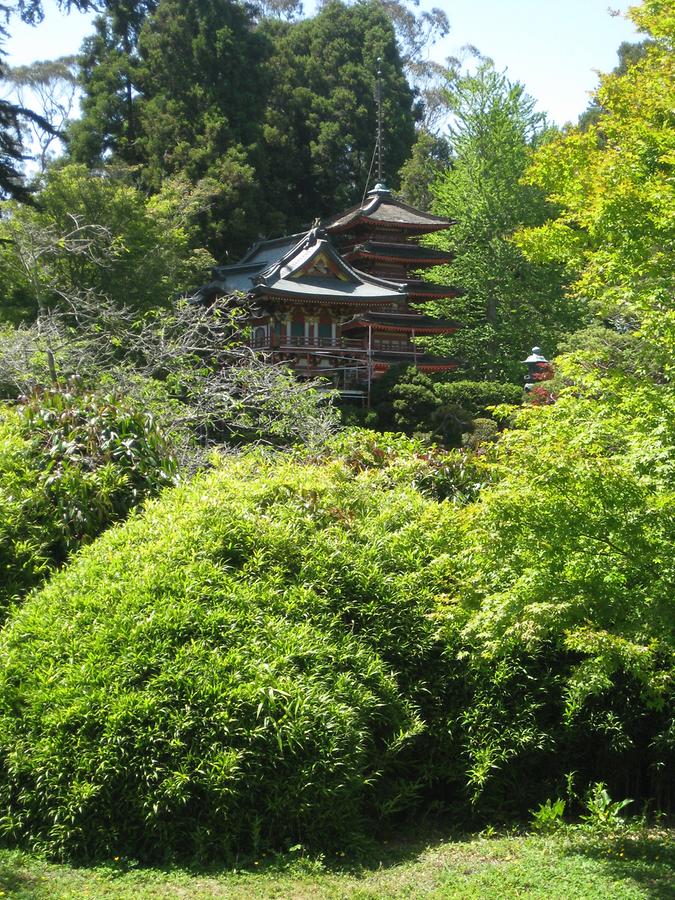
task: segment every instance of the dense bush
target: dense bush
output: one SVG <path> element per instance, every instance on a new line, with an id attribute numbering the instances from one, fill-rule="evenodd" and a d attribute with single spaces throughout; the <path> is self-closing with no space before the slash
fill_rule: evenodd
<path id="1" fill-rule="evenodd" d="M 424 439 L 407 436 L 401 433 L 375 432 L 368 429 L 347 428 L 326 441 L 320 450 L 298 451 L 303 458 L 315 461 L 340 460 L 356 473 L 366 470 L 379 470 L 381 474 L 380 484 L 394 486 L 400 484 L 414 487 L 424 494 L 437 500 L 449 499 L 456 505 L 462 505 L 475 498 L 490 476 L 490 471 L 479 456 L 459 449 L 444 449 Z"/>
<path id="2" fill-rule="evenodd" d="M 371 410 L 349 408 L 342 416 L 345 425 L 362 425 L 381 431 L 403 430 L 406 434 L 424 436 L 449 447 L 459 447 L 467 439 L 463 436 L 475 433 L 474 420 L 492 418 L 494 407 L 505 405 L 521 405 L 524 391 L 521 386 L 508 383 L 461 381 L 452 380 L 452 373 L 430 376 L 409 365 L 394 366 L 373 384 L 371 395 Z M 478 434 L 473 442 L 478 444 Z"/>
<path id="3" fill-rule="evenodd" d="M 441 803 L 502 818 L 523 813 L 559 790 L 568 772 L 577 772 L 577 787 L 604 780 L 613 795 L 650 798 L 667 808 L 673 755 L 673 510 L 672 397 L 660 386 L 619 390 L 611 383 L 593 385 L 594 397 L 565 396 L 552 407 L 534 408 L 471 468 L 486 482 L 477 499 L 446 487 L 454 474 L 462 486 L 464 453 L 440 455 L 405 437 L 354 432 L 335 439 L 330 458 L 307 455 L 231 458 L 217 471 L 169 492 L 123 526 L 108 531 L 14 613 L 0 637 L 0 826 L 5 837 L 59 855 L 228 858 L 237 852 L 299 843 L 328 847 L 354 840 L 392 815 Z"/>
<path id="4" fill-rule="evenodd" d="M 27 602 L 5 628 L 0 696 L 0 790 L 3 833 L 57 854 L 156 856 L 171 854 L 224 857 L 237 851 L 300 842 L 344 846 L 369 820 L 411 807 L 447 764 L 437 753 L 448 734 L 431 738 L 442 692 L 451 692 L 453 662 L 444 659 L 432 611 L 445 556 L 438 541 L 444 510 L 409 487 L 391 486 L 381 468 L 356 473 L 344 465 L 268 464 L 254 456 L 176 489 L 121 528 L 112 529 Z"/>
<path id="5" fill-rule="evenodd" d="M 490 408 L 506 404 L 511 405 L 520 405 L 523 398 L 523 390 L 522 386 L 506 383 L 462 381 L 457 381 L 438 384 L 435 389 L 437 395 L 443 403 L 456 405 L 467 411 L 473 418 L 486 416 L 489 412 Z"/>
<path id="6" fill-rule="evenodd" d="M 462 545 L 456 559 L 464 638 L 481 649 L 483 687 L 467 716 L 473 735 L 467 746 L 473 762 L 471 782 L 486 795 L 523 796 L 524 787 L 575 769 L 583 780 L 607 780 L 614 795 L 652 798 L 666 808 L 675 800 L 672 791 L 675 750 L 675 614 L 675 571 L 672 548 L 675 543 L 675 452 L 672 424 L 675 419 L 675 395 L 670 387 L 614 377 L 580 380 L 554 405 L 520 412 L 520 428 L 506 433 L 491 452 L 492 485 L 462 512 Z"/>
<path id="7" fill-rule="evenodd" d="M 438 381 L 412 368 L 403 372 L 391 390 L 393 417 L 397 426 L 409 433 L 426 434 L 448 446 L 461 446 L 463 435 L 474 432 L 474 419 L 492 416 L 492 408 L 503 404 L 518 405 L 522 402 L 523 390 L 518 385 L 490 382 L 452 381 Z"/>
<path id="8" fill-rule="evenodd" d="M 204 279 L 215 260 L 204 250 L 193 250 L 195 237 L 191 209 L 196 203 L 193 193 L 181 180 L 166 183 L 158 195 L 149 199 L 117 169 L 91 171 L 80 165 L 51 166 L 36 182 L 39 202 L 28 205 L 7 203 L 0 226 L 0 320 L 18 323 L 31 321 L 46 308 L 78 306 L 87 298 L 95 301 L 103 298 L 138 311 L 166 305 L 170 299 L 191 290 Z"/>
<path id="9" fill-rule="evenodd" d="M 80 392 L 74 385 L 64 389 L 37 390 L 17 404 L 0 407 L 0 614 L 8 603 L 42 580 L 50 569 L 63 563 L 71 552 L 100 533 L 107 525 L 124 517 L 130 509 L 171 481 L 175 466 L 170 452 L 149 413 L 138 404 L 109 392 Z"/>

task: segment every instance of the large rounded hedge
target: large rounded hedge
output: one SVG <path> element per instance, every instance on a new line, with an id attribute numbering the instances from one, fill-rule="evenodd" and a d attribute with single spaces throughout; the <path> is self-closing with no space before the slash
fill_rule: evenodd
<path id="1" fill-rule="evenodd" d="M 444 564 L 442 516 L 452 512 L 408 487 L 390 485 L 380 473 L 335 464 L 267 463 L 255 457 L 227 463 L 221 470 L 170 491 L 124 525 L 109 531 L 15 613 L 2 636 L 3 673 L 0 677 L 0 820 L 4 834 L 57 856 L 214 857 L 292 843 L 342 844 L 376 818 L 409 807 L 438 774 L 430 747 L 438 748 L 442 738 L 431 738 L 442 682 L 450 689 L 452 663 L 444 658 L 433 613 Z"/>

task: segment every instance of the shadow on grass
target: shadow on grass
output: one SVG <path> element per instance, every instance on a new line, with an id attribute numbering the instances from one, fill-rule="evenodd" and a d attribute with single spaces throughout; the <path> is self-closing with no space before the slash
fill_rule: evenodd
<path id="1" fill-rule="evenodd" d="M 45 886 L 41 884 L 38 877 L 26 869 L 22 854 L 12 854 L 0 861 L 0 891 L 8 898 L 15 900 L 38 900 L 49 897 Z"/>
<path id="2" fill-rule="evenodd" d="M 675 900 L 675 838 L 672 831 L 651 828 L 643 831 L 627 830 L 609 834 L 577 833 L 574 842 L 565 849 L 567 854 L 582 855 L 603 863 L 603 868 L 616 880 L 631 881 L 653 900 Z"/>
<path id="3" fill-rule="evenodd" d="M 456 844 L 467 844 L 476 839 L 476 834 L 455 832 L 440 823 L 431 823 L 426 819 L 415 824 L 347 846 L 340 852 L 319 852 L 299 844 L 283 852 L 270 851 L 239 856 L 226 862 L 194 863 L 183 860 L 170 863 L 142 863 L 124 858 L 114 861 L 71 863 L 73 869 L 94 867 L 109 878 L 143 872 L 162 873 L 168 875 L 179 873 L 194 877 L 209 877 L 216 878 L 233 874 L 246 875 L 286 876 L 290 877 L 329 875 L 362 877 L 374 872 L 394 868 L 414 861 L 431 848 L 452 842 Z"/>

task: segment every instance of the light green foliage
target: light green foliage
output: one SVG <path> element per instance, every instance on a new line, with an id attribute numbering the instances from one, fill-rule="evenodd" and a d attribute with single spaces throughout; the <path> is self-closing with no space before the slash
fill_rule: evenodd
<path id="1" fill-rule="evenodd" d="M 484 791 L 492 780 L 517 783 L 518 773 L 533 778 L 553 741 L 586 781 L 593 768 L 581 744 L 602 745 L 607 753 L 601 776 L 615 792 L 660 794 L 672 778 L 675 655 L 673 546 L 675 542 L 675 396 L 669 383 L 675 330 L 672 314 L 672 271 L 667 259 L 673 235 L 669 159 L 672 152 L 672 16 L 661 3 L 647 2 L 633 16 L 655 37 L 641 58 L 624 72 L 603 79 L 600 96 L 607 115 L 583 133 L 574 129 L 539 149 L 529 178 L 561 208 L 559 219 L 521 233 L 517 240 L 533 261 L 563 265 L 574 277 L 576 296 L 589 298 L 602 321 L 567 339 L 567 355 L 557 360 L 555 389 L 562 394 L 554 406 L 520 412 L 517 430 L 503 436 L 491 454 L 492 485 L 462 515 L 463 546 L 459 556 L 462 603 L 474 610 L 463 634 L 480 642 L 489 671 L 466 720 L 473 733 L 471 782 Z M 545 726 L 545 710 L 559 708 L 560 722 L 552 729 Z"/>
<path id="2" fill-rule="evenodd" d="M 164 191 L 149 201 L 123 178 L 111 172 L 93 174 L 80 164 L 51 168 L 44 178 L 39 195 L 39 207 L 12 206 L 1 224 L 0 263 L 3 279 L 0 317 L 14 319 L 33 319 L 38 310 L 57 305 L 77 305 L 78 299 L 103 297 L 138 311 L 165 303 L 205 278 L 213 261 L 206 252 L 192 250 L 193 225 L 190 219 L 190 193 L 182 182 L 168 183 Z"/>
<path id="3" fill-rule="evenodd" d="M 649 0 L 631 12 L 640 28 L 651 36 L 640 58 L 623 72 L 603 77 L 597 97 L 606 114 L 585 131 L 571 129 L 538 151 L 527 181 L 544 190 L 561 211 L 555 220 L 519 235 L 518 243 L 532 260 L 562 264 L 573 274 L 575 295 L 589 297 L 599 316 L 624 331 L 641 326 L 641 369 L 648 374 L 658 368 L 670 375 L 675 355 L 672 260 L 675 247 L 675 193 L 672 188 L 675 135 L 673 109 L 675 102 L 674 42 L 675 26 L 668 4 Z"/>
<path id="4" fill-rule="evenodd" d="M 648 385 L 635 385 L 631 394 L 604 385 L 603 396 L 593 398 L 565 396 L 550 408 L 524 411 L 520 414 L 528 427 L 505 434 L 495 451 L 493 464 L 501 477 L 494 490 L 482 497 L 471 516 L 467 560 L 481 564 L 486 592 L 475 620 L 490 630 L 517 632 L 528 642 L 544 640 L 550 627 L 581 628 L 585 635 L 585 605 L 589 596 L 594 597 L 594 611 L 608 627 L 612 621 L 644 643 L 645 660 L 659 656 L 648 651 L 649 641 L 669 636 L 669 591 L 673 576 L 672 561 L 661 555 L 673 530 L 672 488 L 675 460 L 671 438 L 675 405 L 672 392 Z M 657 617 L 648 633 L 644 631 L 646 618 Z M 485 546 L 480 558 L 471 555 L 479 545 Z"/>
<path id="5" fill-rule="evenodd" d="M 424 438 L 410 437 L 400 433 L 376 432 L 364 429 L 350 428 L 344 430 L 325 443 L 319 454 L 311 452 L 309 458 L 316 461 L 337 458 L 357 473 L 373 469 L 381 471 L 382 483 L 394 486 L 399 484 L 414 487 L 423 494 L 438 500 L 450 500 L 457 505 L 463 505 L 476 497 L 488 475 L 479 458 L 455 449 L 444 449 Z"/>
<path id="6" fill-rule="evenodd" d="M 63 563 L 70 553 L 127 514 L 130 509 L 171 481 L 176 465 L 150 414 L 138 404 L 109 392 L 82 393 L 72 389 L 37 391 L 18 405 L 0 408 L 0 613 L 4 616 L 8 604 L 44 579 L 49 570 Z"/>
<path id="7" fill-rule="evenodd" d="M 457 78 L 447 89 L 447 103 L 454 117 L 450 137 L 452 164 L 432 187 L 437 199 L 433 211 L 457 220 L 451 228 L 428 239 L 430 245 L 454 252 L 454 262 L 427 272 L 429 279 L 461 288 L 461 296 L 428 304 L 431 312 L 460 321 L 465 326 L 450 337 L 434 341 L 433 346 L 458 358 L 466 377 L 508 381 L 522 378 L 521 361 L 531 345 L 539 344 L 552 354 L 561 335 L 580 323 L 580 304 L 564 299 L 562 273 L 560 265 L 528 261 L 511 238 L 516 229 L 524 225 L 541 225 L 553 212 L 540 188 L 520 183 L 530 161 L 531 150 L 548 137 L 544 117 L 534 109 L 534 101 L 524 93 L 522 85 L 510 82 L 488 63 L 482 63 L 474 75 Z"/>
<path id="8" fill-rule="evenodd" d="M 599 829 L 617 828 L 625 824 L 625 820 L 619 813 L 634 801 L 627 799 L 616 801 L 612 800 L 604 783 L 598 781 L 591 789 L 586 800 L 586 812 L 581 818 L 590 828 Z"/>
<path id="9" fill-rule="evenodd" d="M 573 768 L 581 784 L 633 778 L 631 793 L 666 798 L 672 757 L 673 573 L 672 455 L 664 425 L 673 408 L 658 388 L 613 395 L 608 385 L 602 398 L 564 397 L 554 407 L 525 410 L 520 430 L 508 433 L 489 454 L 474 462 L 463 453 L 436 451 L 409 437 L 349 431 L 321 453 L 228 458 L 216 472 L 170 492 L 123 527 L 110 530 L 15 613 L 3 632 L 0 686 L 0 793 L 5 837 L 63 855 L 227 858 L 238 851 L 298 844 L 329 849 L 435 797 L 501 816 L 524 812 L 558 788 Z"/>
<path id="10" fill-rule="evenodd" d="M 621 75 L 625 74 L 629 67 L 639 61 L 644 55 L 651 44 L 651 40 L 647 39 L 636 43 L 628 42 L 622 42 L 616 51 L 619 61 L 617 66 L 612 70 L 612 74 Z M 592 125 L 598 124 L 607 112 L 600 104 L 597 97 L 593 97 L 586 110 L 580 115 L 577 123 L 580 130 L 585 130 Z"/>
<path id="11" fill-rule="evenodd" d="M 552 831 L 561 826 L 564 822 L 564 815 L 566 803 L 564 799 L 559 798 L 554 801 L 548 799 L 535 810 L 532 811 L 532 821 L 534 829 L 541 832 Z"/>
<path id="12" fill-rule="evenodd" d="M 432 741 L 440 693 L 453 683 L 452 664 L 445 663 L 432 611 L 443 563 L 439 526 L 450 512 L 399 483 L 393 490 L 382 470 L 358 474 L 337 462 L 323 467 L 293 462 L 269 463 L 258 457 L 229 461 L 221 470 L 175 490 L 120 529 L 111 530 L 18 611 L 3 632 L 0 686 L 0 787 L 3 834 L 58 855 L 230 858 L 237 852 L 302 843 L 329 847 L 352 841 L 370 821 L 416 806 L 420 792 L 446 767 L 430 753 L 449 739 L 441 727 Z"/>
<path id="13" fill-rule="evenodd" d="M 675 454 L 672 440 L 675 399 L 667 388 L 638 382 L 629 386 L 609 380 L 593 383 L 593 393 L 579 396 L 579 386 L 552 406 L 521 411 L 521 429 L 505 434 L 492 452 L 492 485 L 463 514 L 459 575 L 463 605 L 474 610 L 464 633 L 479 641 L 493 674 L 481 708 L 474 707 L 476 783 L 491 777 L 517 753 L 507 711 L 514 703 L 520 737 L 529 729 L 528 745 L 543 754 L 552 735 L 538 723 L 542 709 L 557 696 L 564 728 L 609 744 L 617 766 L 641 771 L 654 784 L 662 783 L 659 768 L 673 751 L 670 719 L 673 707 L 675 574 L 671 549 L 675 538 Z M 499 713 L 492 692 L 502 669 L 506 704 Z M 513 662 L 523 665 L 522 676 L 533 681 L 532 691 L 520 695 Z M 504 715 L 505 732 L 492 730 Z M 657 734 L 651 733 L 650 721 L 660 720 Z"/>

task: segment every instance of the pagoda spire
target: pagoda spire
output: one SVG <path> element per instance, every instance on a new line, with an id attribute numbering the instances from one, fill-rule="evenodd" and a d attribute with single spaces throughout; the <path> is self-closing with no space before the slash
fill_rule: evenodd
<path id="1" fill-rule="evenodd" d="M 382 152 L 383 150 L 382 103 L 382 77 L 381 64 L 382 60 L 380 56 L 377 59 L 377 75 L 375 96 L 377 111 L 377 133 L 376 140 L 377 162 L 377 183 L 382 185 L 383 181 Z"/>

